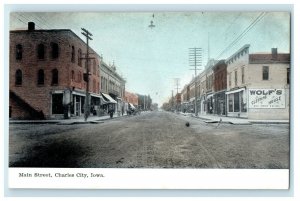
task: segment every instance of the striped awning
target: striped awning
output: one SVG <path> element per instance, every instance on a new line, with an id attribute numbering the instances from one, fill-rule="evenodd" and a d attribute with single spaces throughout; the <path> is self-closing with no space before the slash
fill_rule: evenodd
<path id="1" fill-rule="evenodd" d="M 109 103 L 116 103 L 114 104 L 118 103 L 109 95 L 104 93 L 100 93 L 104 96 L 103 97 L 107 99 Z"/>

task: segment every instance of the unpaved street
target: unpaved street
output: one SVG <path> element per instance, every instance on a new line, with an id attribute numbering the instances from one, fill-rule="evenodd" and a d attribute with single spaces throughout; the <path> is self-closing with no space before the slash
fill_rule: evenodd
<path id="1" fill-rule="evenodd" d="M 53 124 L 11 124 L 9 138 L 9 163 L 11 167 L 66 167 L 99 168 L 289 168 L 289 124 L 272 124 L 234 125 L 224 123 L 218 126 L 212 123 L 206 123 L 202 120 L 166 112 L 148 112 L 140 115 L 109 120 L 96 124 L 57 125 Z M 184 126 L 186 122 L 190 123 L 189 127 Z"/>

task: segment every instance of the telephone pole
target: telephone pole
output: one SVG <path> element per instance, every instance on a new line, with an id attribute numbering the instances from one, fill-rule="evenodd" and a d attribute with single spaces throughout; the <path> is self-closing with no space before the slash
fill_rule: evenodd
<path id="1" fill-rule="evenodd" d="M 90 112 L 89 95 L 89 58 L 89 40 L 91 40 L 93 39 L 89 36 L 93 36 L 89 31 L 83 28 L 81 28 L 83 32 L 81 32 L 86 38 L 86 46 L 87 50 L 86 51 L 86 55 L 84 59 L 86 60 L 86 74 L 84 74 L 84 79 L 86 82 L 86 93 L 85 104 L 84 119 L 86 122 Z"/>
<path id="2" fill-rule="evenodd" d="M 194 70 L 195 74 L 194 81 L 194 89 L 195 101 L 194 108 L 195 116 L 198 116 L 197 99 L 197 83 L 196 79 L 197 75 L 197 70 L 202 70 L 197 68 L 197 67 L 202 66 L 202 48 L 198 48 L 194 47 L 196 48 L 189 48 L 189 65 L 195 68 L 189 70 Z"/>
<path id="3" fill-rule="evenodd" d="M 178 99 L 177 95 L 178 97 L 178 91 L 180 88 L 179 89 L 179 84 L 180 78 L 176 78 L 174 79 L 175 81 L 175 85 L 176 85 L 175 89 L 177 90 L 175 99 L 176 103 L 176 110 L 178 113 L 178 102 L 177 97 Z"/>

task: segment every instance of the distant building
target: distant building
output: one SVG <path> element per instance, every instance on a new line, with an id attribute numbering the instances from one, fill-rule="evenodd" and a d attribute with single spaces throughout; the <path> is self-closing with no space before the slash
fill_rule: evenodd
<path id="1" fill-rule="evenodd" d="M 124 108 L 125 90 L 125 83 L 126 83 L 125 79 L 120 76 L 116 71 L 116 67 L 113 63 L 111 66 L 102 61 L 100 70 L 101 78 L 100 77 L 101 82 L 100 86 L 101 94 L 104 98 L 106 102 L 106 103 L 101 105 L 101 108 L 105 111 L 107 111 L 109 106 L 112 106 L 115 111 L 121 113 Z M 102 60 L 104 59 L 101 56 Z"/>
<path id="2" fill-rule="evenodd" d="M 138 100 L 138 96 L 137 94 L 126 91 L 125 92 L 125 111 L 127 111 L 131 108 L 138 108 L 139 103 Z"/>
<path id="3" fill-rule="evenodd" d="M 252 119 L 275 119 L 284 120 L 289 119 L 289 94 L 290 89 L 289 85 L 290 67 L 290 54 L 284 54 L 278 53 L 276 48 L 272 48 L 272 53 L 263 53 L 249 54 L 249 49 L 250 45 L 245 45 L 239 50 L 227 59 L 226 58 L 227 70 L 227 90 L 226 94 L 227 98 L 227 115 L 234 117 L 242 117 Z"/>

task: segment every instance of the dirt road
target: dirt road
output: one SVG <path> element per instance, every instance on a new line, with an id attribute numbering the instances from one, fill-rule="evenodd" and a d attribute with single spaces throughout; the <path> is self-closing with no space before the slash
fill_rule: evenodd
<path id="1" fill-rule="evenodd" d="M 11 167 L 62 167 L 99 168 L 280 168 L 289 168 L 289 126 L 277 124 L 271 125 L 243 125 L 221 124 L 217 128 L 217 124 L 208 124 L 201 120 L 166 112 L 152 112 L 134 116 L 115 119 L 96 124 L 62 125 L 45 124 L 40 125 L 14 124 L 10 125 L 9 152 L 9 163 Z M 189 127 L 185 126 L 186 121 L 190 123 Z"/>

